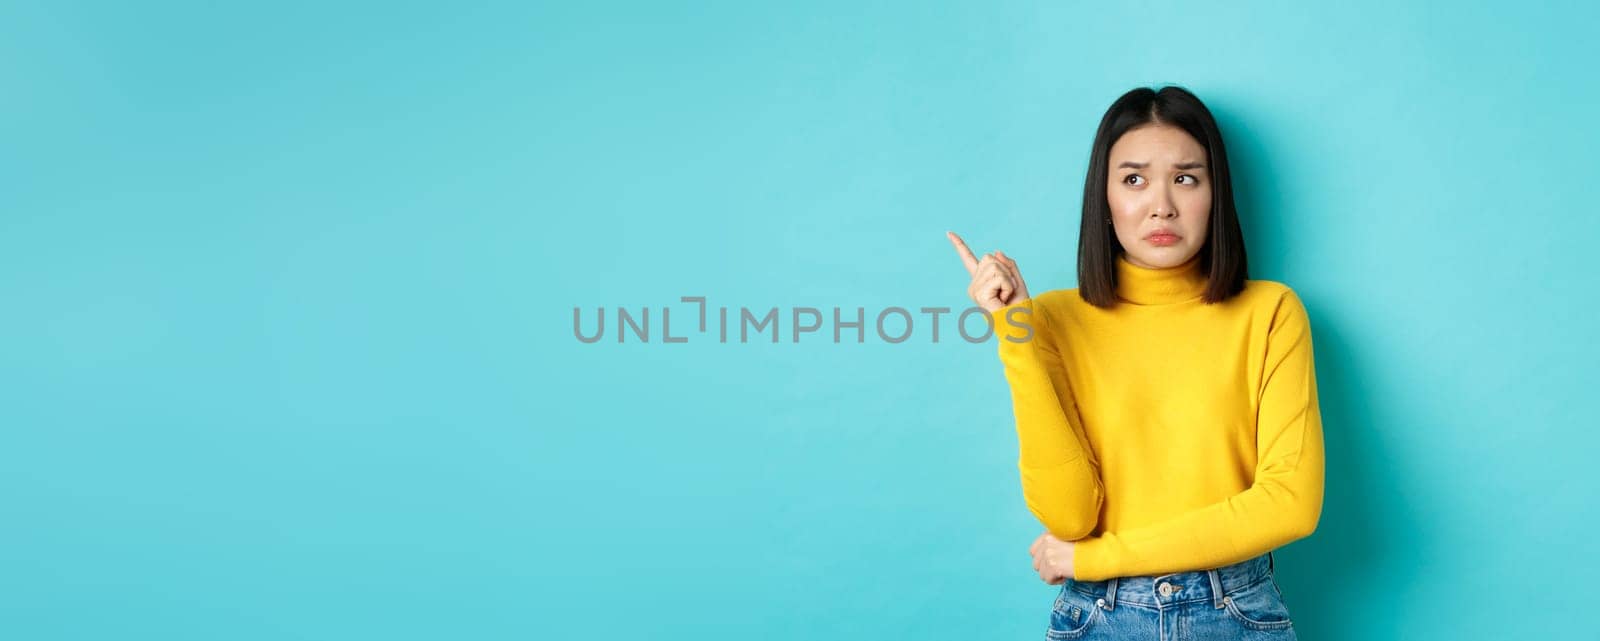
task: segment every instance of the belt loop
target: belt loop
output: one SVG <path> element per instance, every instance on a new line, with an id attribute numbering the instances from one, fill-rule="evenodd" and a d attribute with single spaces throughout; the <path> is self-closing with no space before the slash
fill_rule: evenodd
<path id="1" fill-rule="evenodd" d="M 1213 594 L 1213 600 L 1214 608 L 1220 609 L 1224 607 L 1223 600 L 1224 594 L 1224 590 L 1220 580 L 1220 573 L 1215 569 L 1211 569 L 1206 572 L 1210 581 Z"/>
<path id="2" fill-rule="evenodd" d="M 1272 552 L 1269 551 L 1268 555 L 1269 557 L 1269 572 L 1275 572 L 1275 561 Z"/>
<path id="3" fill-rule="evenodd" d="M 1105 601 L 1105 609 L 1109 611 L 1115 608 L 1115 598 L 1117 591 L 1118 581 L 1118 577 L 1111 577 L 1107 583 Z"/>

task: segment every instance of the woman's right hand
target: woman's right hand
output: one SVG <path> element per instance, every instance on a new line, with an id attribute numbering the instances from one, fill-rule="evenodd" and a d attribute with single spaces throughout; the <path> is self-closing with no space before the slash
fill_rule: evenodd
<path id="1" fill-rule="evenodd" d="M 971 278 L 967 293 L 979 307 L 990 313 L 1003 307 L 1028 299 L 1029 294 L 1015 261 L 998 251 L 983 255 L 981 260 L 977 258 L 960 237 L 953 232 L 947 231 L 947 236 L 959 254 Z"/>

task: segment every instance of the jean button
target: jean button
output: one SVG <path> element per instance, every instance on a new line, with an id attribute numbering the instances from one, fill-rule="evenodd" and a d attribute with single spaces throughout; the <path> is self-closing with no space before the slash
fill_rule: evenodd
<path id="1" fill-rule="evenodd" d="M 1158 589 L 1162 596 L 1171 596 L 1173 593 L 1173 586 L 1169 583 L 1163 583 L 1159 584 Z"/>

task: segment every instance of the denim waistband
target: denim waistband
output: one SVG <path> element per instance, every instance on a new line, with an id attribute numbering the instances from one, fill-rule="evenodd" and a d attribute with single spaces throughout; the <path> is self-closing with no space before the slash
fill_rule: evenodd
<path id="1" fill-rule="evenodd" d="M 1271 577 L 1274 565 L 1271 552 L 1244 561 L 1215 569 L 1144 576 L 1120 577 L 1096 581 L 1069 580 L 1068 587 L 1102 601 L 1101 606 L 1109 611 L 1121 602 L 1154 607 L 1162 607 L 1195 601 L 1210 601 L 1217 608 L 1223 607 L 1223 597 Z"/>

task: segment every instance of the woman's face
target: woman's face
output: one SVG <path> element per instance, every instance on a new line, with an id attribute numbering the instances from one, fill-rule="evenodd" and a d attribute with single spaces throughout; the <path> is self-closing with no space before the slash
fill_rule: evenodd
<path id="1" fill-rule="evenodd" d="M 1115 233 L 1130 263 L 1147 268 L 1163 268 L 1182 264 L 1199 252 L 1206 240 L 1212 199 L 1211 176 L 1204 148 L 1183 129 L 1163 124 L 1148 124 L 1126 131 L 1110 148 L 1107 193 Z"/>

